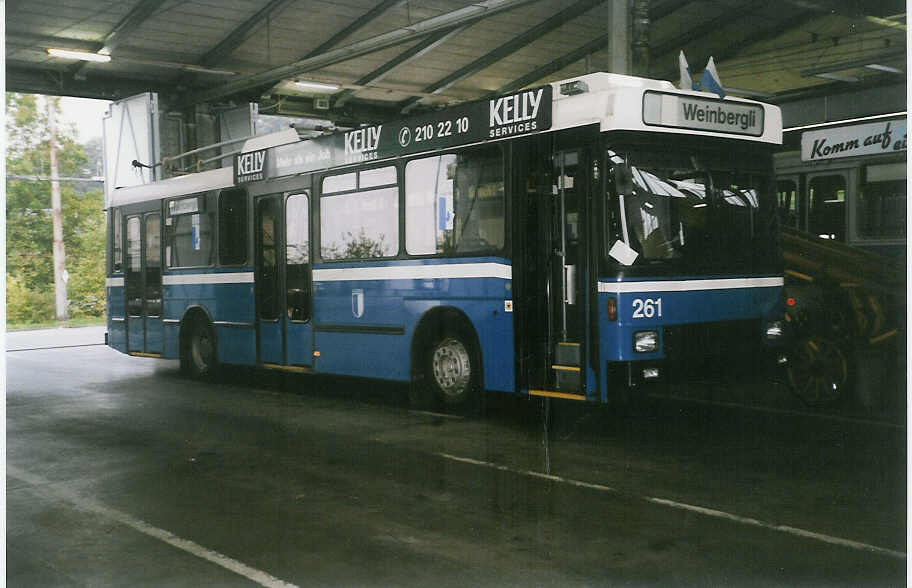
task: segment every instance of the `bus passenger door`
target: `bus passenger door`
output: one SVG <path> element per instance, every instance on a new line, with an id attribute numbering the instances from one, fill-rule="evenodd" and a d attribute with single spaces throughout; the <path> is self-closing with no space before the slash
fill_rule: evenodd
<path id="1" fill-rule="evenodd" d="M 130 353 L 161 354 L 163 345 L 162 320 L 161 316 L 162 306 L 161 249 L 161 217 L 158 212 L 142 216 L 136 215 L 127 218 L 127 241 L 125 283 L 127 314 L 127 348 Z"/>
<path id="2" fill-rule="evenodd" d="M 310 261 L 309 197 L 307 193 L 291 194 L 284 202 L 280 195 L 265 196 L 256 201 L 256 260 L 255 277 L 258 359 L 258 363 L 275 366 L 309 367 L 312 363 L 312 277 Z"/>
<path id="3" fill-rule="evenodd" d="M 256 200 L 256 230 L 255 291 L 257 338 L 257 358 L 259 363 L 279 365 L 283 364 L 283 324 L 281 320 L 281 281 L 280 277 L 279 242 L 281 234 L 281 197 L 276 195 L 262 197 Z"/>
<path id="4" fill-rule="evenodd" d="M 551 203 L 550 250 L 550 320 L 553 384 L 558 391 L 569 393 L 582 393 L 582 376 L 585 372 L 583 349 L 584 344 L 586 299 L 584 290 L 586 267 L 585 225 L 586 185 L 584 154 L 583 150 L 567 150 L 555 152 Z"/>
<path id="5" fill-rule="evenodd" d="M 585 395 L 587 300 L 585 286 L 587 279 L 586 213 L 588 189 L 586 174 L 586 152 L 581 149 L 552 149 L 550 143 L 528 142 L 517 155 L 519 185 L 526 188 L 525 198 L 514 208 L 517 220 L 514 225 L 518 236 L 518 256 L 514 262 L 517 341 L 521 385 L 534 395 L 570 395 L 581 399 Z"/>
<path id="6" fill-rule="evenodd" d="M 310 366 L 312 362 L 313 344 L 312 319 L 312 277 L 310 251 L 309 198 L 307 193 L 289 195 L 285 204 L 285 264 L 284 273 L 285 289 L 284 313 L 285 331 L 285 364 L 292 366 Z"/>

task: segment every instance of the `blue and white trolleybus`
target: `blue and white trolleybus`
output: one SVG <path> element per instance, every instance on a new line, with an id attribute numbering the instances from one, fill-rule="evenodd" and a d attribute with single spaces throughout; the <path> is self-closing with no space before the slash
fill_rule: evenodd
<path id="1" fill-rule="evenodd" d="M 251 139 L 234 159 L 234 166 L 113 191 L 109 201 L 108 345 L 127 354 L 180 359 L 183 369 L 198 376 L 212 373 L 219 364 L 239 364 L 291 371 L 336 374 L 412 382 L 413 400 L 455 408 L 474 405 L 485 390 L 605 402 L 665 376 L 676 359 L 715 357 L 722 362 L 764 352 L 782 337 L 782 270 L 776 232 L 776 196 L 771 154 L 781 142 L 781 116 L 777 106 L 674 88 L 669 82 L 599 73 L 310 140 L 301 140 L 291 131 Z"/>

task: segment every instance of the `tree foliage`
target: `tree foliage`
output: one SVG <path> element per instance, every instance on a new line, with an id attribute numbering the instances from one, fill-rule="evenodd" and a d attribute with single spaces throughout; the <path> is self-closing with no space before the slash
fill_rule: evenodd
<path id="1" fill-rule="evenodd" d="M 334 242 L 323 248 L 322 256 L 326 259 L 359 259 L 378 258 L 388 256 L 393 253 L 385 242 L 385 235 L 381 234 L 375 239 L 368 236 L 363 227 L 357 235 L 348 230 L 344 235 L 346 241 L 342 247 Z"/>
<path id="2" fill-rule="evenodd" d="M 49 136 L 46 104 L 35 95 L 6 94 L 8 144 L 6 189 L 7 301 L 7 318 L 9 323 L 51 320 L 54 316 L 53 243 L 50 207 L 50 181 L 11 179 L 10 175 L 50 177 Z M 105 242 L 103 196 L 101 189 L 86 190 L 84 186 L 61 181 L 62 203 L 70 317 L 102 316 L 104 311 L 104 264 Z M 58 164 L 60 176 L 85 176 L 89 162 L 84 148 L 75 140 L 75 128 L 58 125 Z"/>

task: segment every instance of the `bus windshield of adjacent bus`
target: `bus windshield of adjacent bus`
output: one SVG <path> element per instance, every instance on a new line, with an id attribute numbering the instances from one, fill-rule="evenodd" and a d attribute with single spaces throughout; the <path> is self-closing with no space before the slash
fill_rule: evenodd
<path id="1" fill-rule="evenodd" d="M 610 255 L 625 265 L 648 266 L 653 270 L 663 265 L 676 272 L 729 273 L 776 271 L 777 249 L 771 155 L 769 149 L 761 146 L 739 148 L 731 143 L 692 139 L 649 143 L 616 144 L 608 149 L 607 158 L 610 171 L 608 249 L 617 239 L 624 242 L 628 257 Z"/>

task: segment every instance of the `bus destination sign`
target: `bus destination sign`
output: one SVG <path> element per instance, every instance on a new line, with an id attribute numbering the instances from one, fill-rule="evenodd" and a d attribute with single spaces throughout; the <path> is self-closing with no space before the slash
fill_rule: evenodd
<path id="1" fill-rule="evenodd" d="M 334 166 L 361 162 L 486 141 L 513 137 L 548 130 L 551 126 L 551 85 L 546 85 L 505 96 L 458 105 L 438 111 L 307 141 L 277 147 L 268 172 L 269 178 L 307 172 Z"/>
<path id="2" fill-rule="evenodd" d="M 643 99 L 643 122 L 648 125 L 718 132 L 731 134 L 761 136 L 764 128 L 764 110 L 762 105 L 715 99 L 708 99 L 685 95 L 654 92 L 645 92 Z"/>

